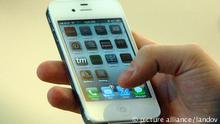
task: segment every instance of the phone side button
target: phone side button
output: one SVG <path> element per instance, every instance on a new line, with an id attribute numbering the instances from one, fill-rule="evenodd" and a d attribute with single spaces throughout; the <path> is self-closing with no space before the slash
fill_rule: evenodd
<path id="1" fill-rule="evenodd" d="M 59 42 L 56 34 L 54 30 L 52 30 L 53 35 L 56 42 L 58 43 Z"/>
<path id="2" fill-rule="evenodd" d="M 55 36 L 54 39 L 57 45 L 59 45 L 59 42 L 57 38 Z"/>

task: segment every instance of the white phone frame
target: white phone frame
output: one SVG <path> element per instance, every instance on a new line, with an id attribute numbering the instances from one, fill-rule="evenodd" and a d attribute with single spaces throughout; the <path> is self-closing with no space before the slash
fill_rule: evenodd
<path id="1" fill-rule="evenodd" d="M 152 98 L 135 99 L 125 100 L 100 101 L 87 102 L 83 94 L 82 90 L 79 83 L 70 55 L 68 55 L 68 51 L 61 33 L 58 23 L 58 21 L 74 20 L 89 19 L 95 19 L 122 18 L 124 24 L 136 54 L 138 50 L 131 33 L 129 29 L 130 29 L 125 18 L 125 15 L 122 8 L 117 0 L 70 0 L 68 1 L 53 1 L 49 4 L 48 8 L 48 12 L 50 16 L 50 20 L 53 26 L 53 30 L 56 35 L 56 41 L 59 45 L 66 63 L 67 68 L 74 83 L 73 84 L 82 106 L 84 110 L 84 113 L 87 119 L 88 120 L 95 123 L 112 122 L 121 122 L 130 121 L 134 118 L 147 118 L 149 119 L 159 117 L 161 111 L 154 92 L 152 87 L 149 81 L 147 83 L 149 90 L 151 94 Z M 87 6 L 80 6 L 84 3 L 87 3 Z M 77 10 L 74 12 L 71 10 L 73 9 Z"/>

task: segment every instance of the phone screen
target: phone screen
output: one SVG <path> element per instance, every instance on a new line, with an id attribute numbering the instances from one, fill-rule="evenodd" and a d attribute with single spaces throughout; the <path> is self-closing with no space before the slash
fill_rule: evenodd
<path id="1" fill-rule="evenodd" d="M 150 98 L 151 96 L 147 85 L 139 86 L 131 89 L 125 88 L 120 87 L 117 83 L 117 79 L 120 74 L 126 69 L 127 69 L 130 63 L 135 56 L 135 53 L 128 35 L 124 24 L 122 18 L 114 18 L 112 19 L 100 19 L 82 20 L 78 20 L 58 21 L 59 26 L 65 42 L 66 47 L 70 56 L 79 81 L 84 95 L 87 101 L 117 100 L 127 99 L 131 99 Z"/>

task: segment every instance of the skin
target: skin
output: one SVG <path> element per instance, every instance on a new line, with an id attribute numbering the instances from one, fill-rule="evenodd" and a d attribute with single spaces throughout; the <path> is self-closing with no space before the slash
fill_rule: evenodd
<path id="1" fill-rule="evenodd" d="M 164 45 L 151 41 L 136 33 L 133 33 L 134 38 L 139 49 L 139 51 L 136 57 L 132 62 L 128 69 L 118 77 L 118 83 L 123 87 L 134 87 L 144 83 L 148 80 L 151 80 L 152 84 L 157 96 L 162 112 L 160 117 L 195 117 L 193 116 L 202 117 L 220 117 L 220 108 L 218 107 L 220 104 L 220 67 L 204 50 L 197 45 L 193 44 L 181 45 Z M 67 77 L 65 66 L 61 61 L 46 61 L 39 65 L 37 72 L 38 77 L 43 81 L 58 84 L 64 84 L 69 85 L 69 81 Z M 64 88 L 56 86 L 52 88 L 48 91 L 48 100 L 51 105 L 57 108 L 74 112 L 79 113 L 79 108 L 78 99 L 74 99 L 74 94 L 70 88 Z"/>

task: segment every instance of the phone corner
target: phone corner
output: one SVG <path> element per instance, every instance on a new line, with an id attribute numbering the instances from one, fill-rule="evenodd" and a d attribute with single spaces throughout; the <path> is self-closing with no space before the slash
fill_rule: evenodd
<path id="1" fill-rule="evenodd" d="M 159 105 L 158 106 L 155 113 L 155 117 L 153 118 L 157 118 L 161 117 L 161 109 Z"/>

